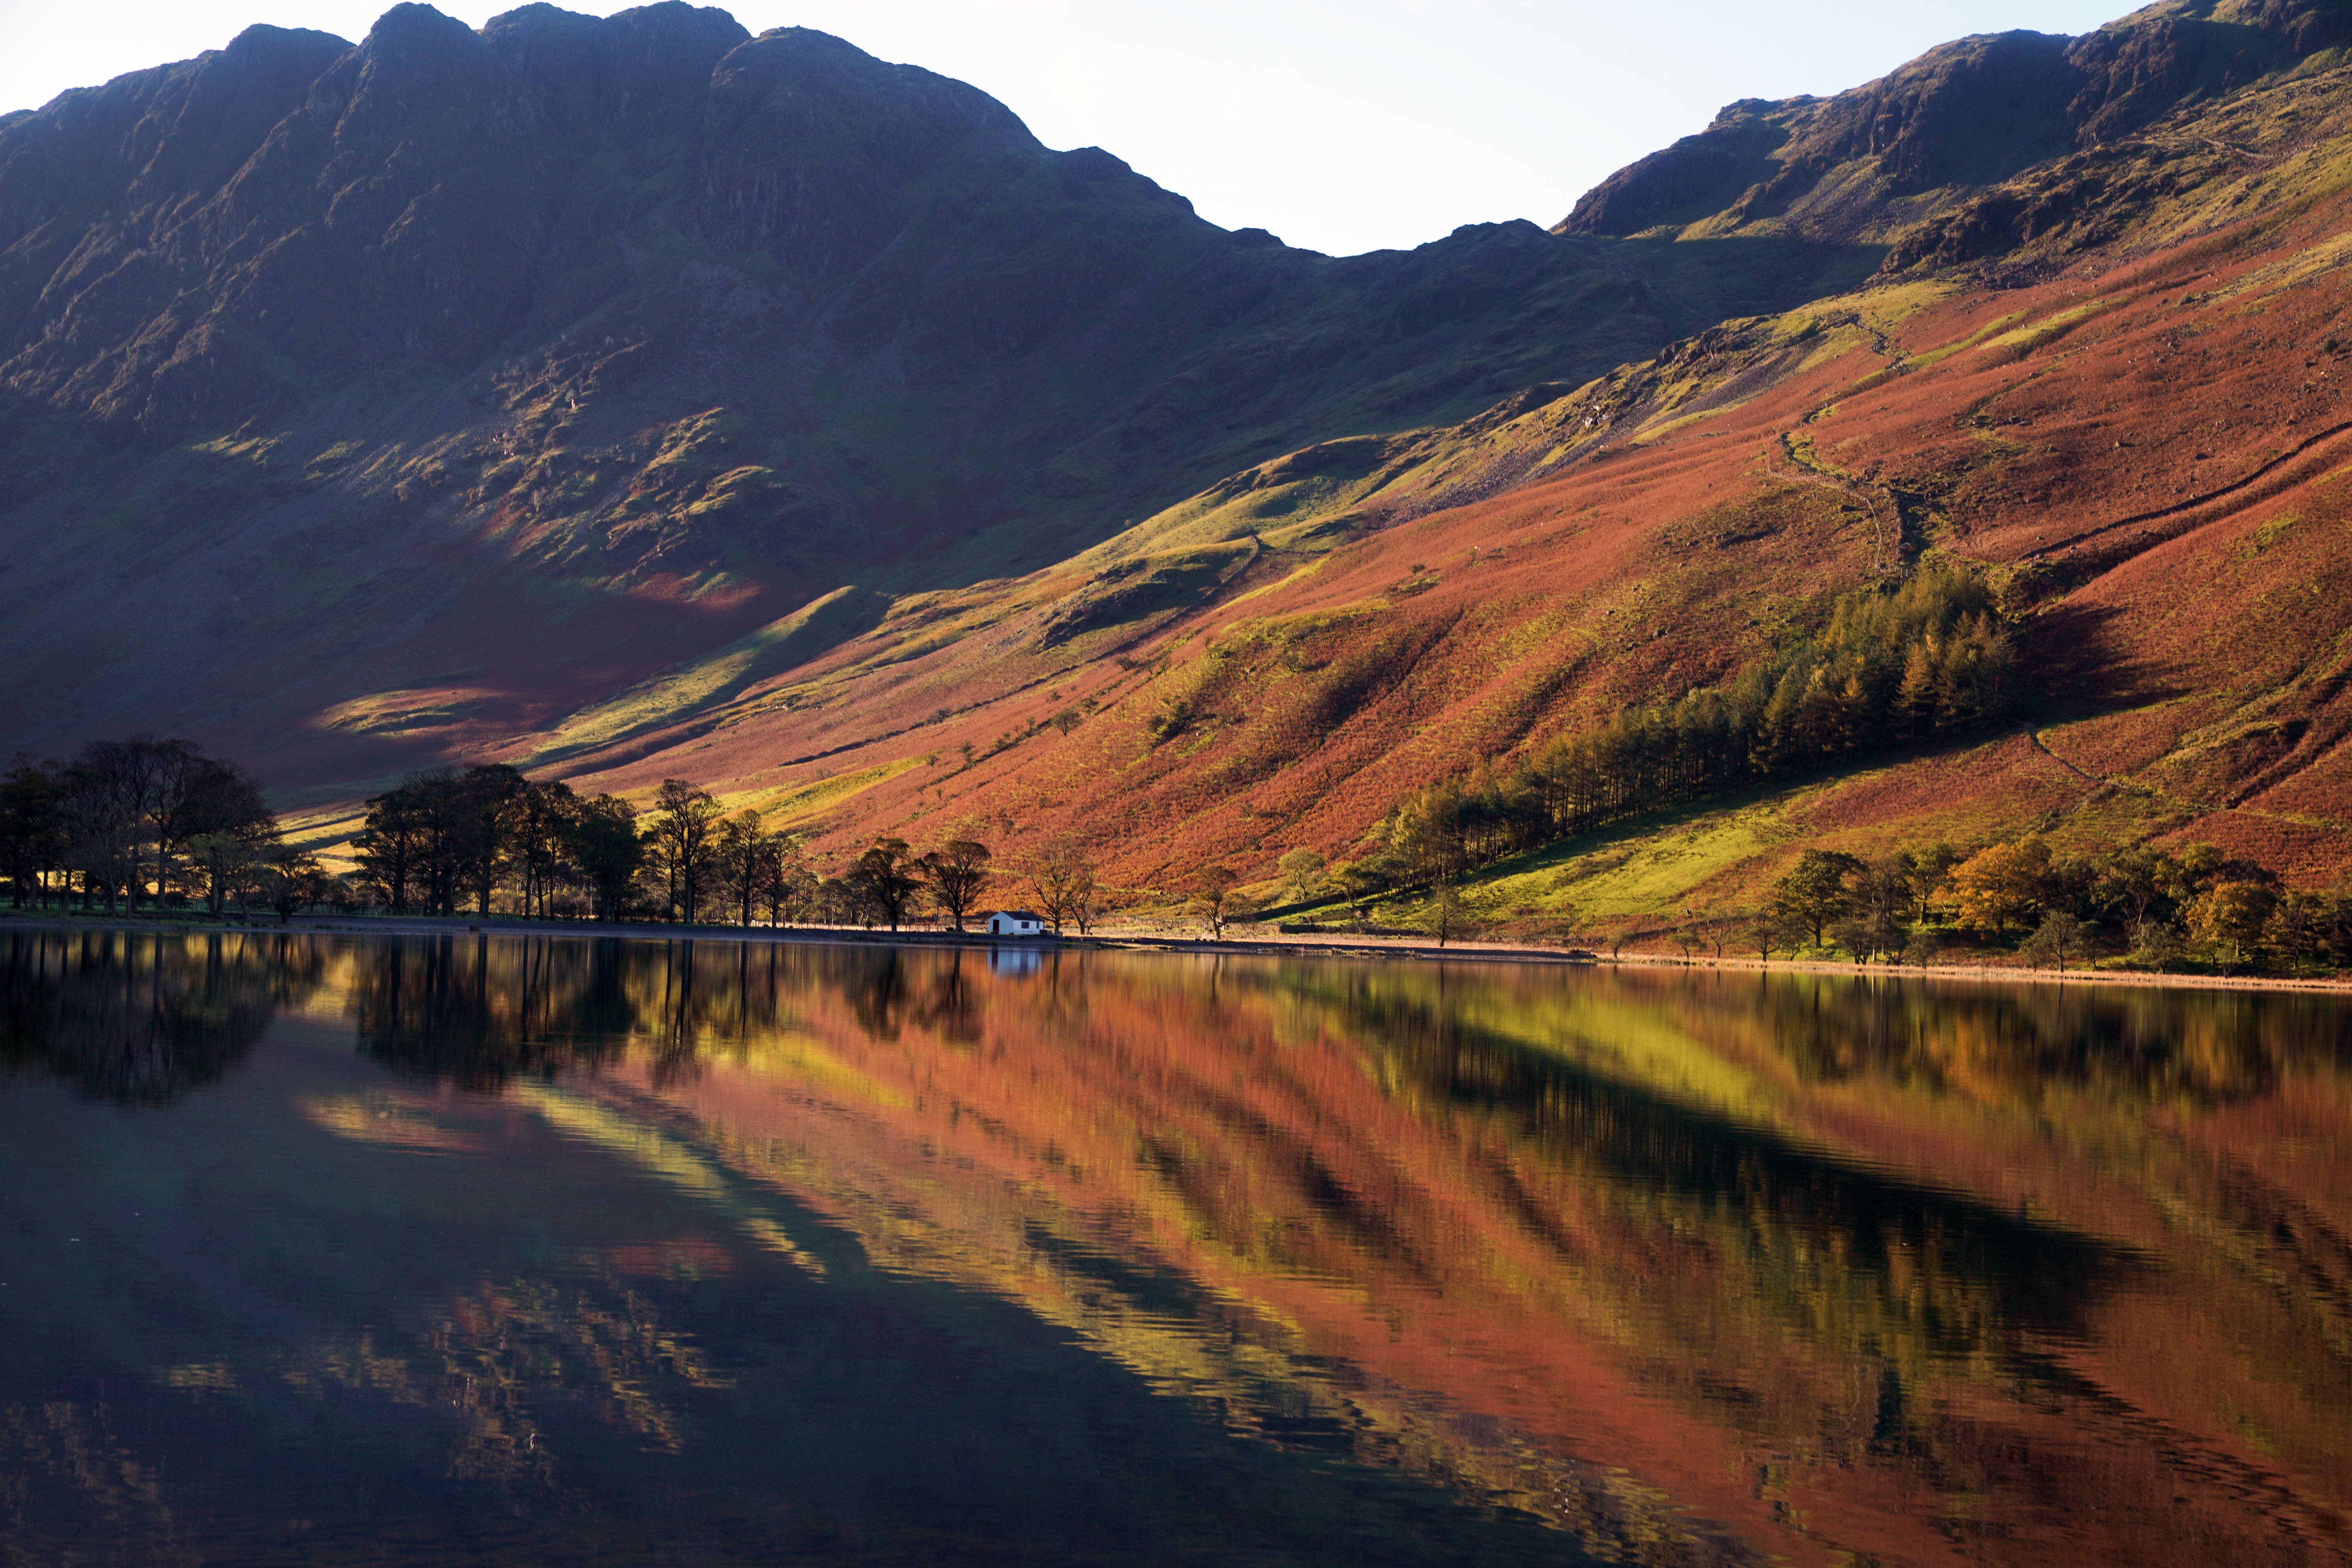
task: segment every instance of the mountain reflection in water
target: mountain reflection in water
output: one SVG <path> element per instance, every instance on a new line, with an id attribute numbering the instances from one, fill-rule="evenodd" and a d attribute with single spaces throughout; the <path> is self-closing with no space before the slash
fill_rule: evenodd
<path id="1" fill-rule="evenodd" d="M 2342 1004 L 2309 996 L 1899 984 L 1832 978 L 1047 953 L 1035 963 L 877 945 L 16 933 L 0 948 L 0 1560 L 14 1562 L 970 1562 L 2309 1563 L 2352 1555 L 2352 1053 Z"/>

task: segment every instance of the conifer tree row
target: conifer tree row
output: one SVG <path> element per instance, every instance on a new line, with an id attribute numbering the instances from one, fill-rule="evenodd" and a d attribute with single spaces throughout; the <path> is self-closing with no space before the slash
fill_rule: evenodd
<path id="1" fill-rule="evenodd" d="M 1393 884 L 1441 884 L 1462 871 L 1642 812 L 1815 769 L 1829 762 L 1937 734 L 1965 732 L 2005 717 L 2013 700 L 2014 656 L 2006 621 L 1981 575 L 1957 564 L 1930 562 L 1893 589 L 1871 586 L 1841 595 L 1822 630 L 1724 684 L 1696 689 L 1672 702 L 1635 708 L 1590 731 L 1555 740 L 1504 769 L 1483 763 L 1468 779 L 1436 783 L 1400 798 L 1376 834 L 1384 848 L 1362 868 Z"/>

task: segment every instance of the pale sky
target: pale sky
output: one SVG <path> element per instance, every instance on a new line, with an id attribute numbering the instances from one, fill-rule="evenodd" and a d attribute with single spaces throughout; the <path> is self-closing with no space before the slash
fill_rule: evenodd
<path id="1" fill-rule="evenodd" d="M 1049 146 L 1105 146 L 1227 227 L 1263 226 L 1294 244 L 1338 254 L 1423 243 L 1465 223 L 1524 217 L 1549 226 L 1612 169 L 1702 127 L 1733 99 L 1831 93 L 1862 83 L 1948 37 L 2018 27 L 2079 34 L 2130 8 L 2130 0 L 743 0 L 728 7 L 751 32 L 796 24 L 835 33 L 872 53 L 972 82 L 1010 105 Z M 317 28 L 357 40 L 387 5 L 380 0 L 0 0 L 0 111 L 39 105 L 61 90 L 219 47 L 252 22 Z M 476 26 L 511 5 L 446 0 L 441 8 Z M 601 15 L 625 8 L 620 0 L 575 0 L 568 8 Z"/>

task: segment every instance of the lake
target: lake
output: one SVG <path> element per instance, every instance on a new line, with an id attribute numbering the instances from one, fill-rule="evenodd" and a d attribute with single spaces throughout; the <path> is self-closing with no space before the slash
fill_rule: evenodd
<path id="1" fill-rule="evenodd" d="M 0 1563 L 14 1564 L 1454 1563 L 2307 1563 L 2352 1556 L 2352 1008 L 2312 995 L 1942 984 L 1738 973 L 722 942 L 17 931 L 0 934 Z"/>

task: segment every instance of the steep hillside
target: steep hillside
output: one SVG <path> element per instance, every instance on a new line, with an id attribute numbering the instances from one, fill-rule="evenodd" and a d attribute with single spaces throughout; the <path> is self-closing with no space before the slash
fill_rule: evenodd
<path id="1" fill-rule="evenodd" d="M 1975 191 L 2035 165 L 2123 143 L 2184 107 L 2209 107 L 2253 84 L 2331 67 L 2352 38 L 2352 14 L 2332 0 L 2163 0 L 2099 31 L 2075 38 L 2021 31 L 1966 38 L 1934 49 L 1878 81 L 1828 100 L 1744 100 L 1729 105 L 1706 130 L 1623 169 L 1584 195 L 1554 233 L 1587 236 L 1651 234 L 1685 238 L 1796 235 L 1843 243 L 1891 240 Z"/>
<path id="2" fill-rule="evenodd" d="M 1289 847 L 1347 855 L 1403 791 L 1750 668 L 1818 627 L 1832 598 L 1940 558 L 1986 569 L 2018 618 L 2026 723 L 1972 742 L 1919 747 L 1685 819 L 1654 842 L 1639 826 L 1538 858 L 1504 883 L 1519 908 L 1570 900 L 1587 916 L 1738 908 L 1808 844 L 1857 848 L 2045 829 L 2084 842 L 2207 839 L 2320 886 L 2352 866 L 2342 658 L 2350 635 L 2340 490 L 2352 437 L 2339 387 L 2352 335 L 2340 259 L 2352 238 L 2352 71 L 2321 61 L 2252 91 L 2185 107 L 2103 150 L 2103 179 L 2078 191 L 2071 226 L 1997 249 L 2005 275 L 1919 260 L 1857 292 L 1719 326 L 1580 387 L 1535 389 L 1452 428 L 1323 443 L 1239 474 L 1061 567 L 993 585 L 901 600 L 876 630 L 810 664 L 728 686 L 749 650 L 642 689 L 541 742 L 538 756 L 628 787 L 673 773 L 709 779 L 843 846 L 886 825 L 920 838 L 975 818 L 1012 849 L 1065 829 L 1090 837 L 1129 887 L 1179 889 L 1213 859 L 1263 878 Z M 1959 204 L 1920 233 L 1948 233 L 1970 213 L 2077 178 L 2072 153 Z"/>
<path id="3" fill-rule="evenodd" d="M 95 728 L 194 727 L 251 753 L 283 785 L 346 783 L 501 742 L 665 666 L 836 596 L 796 623 L 781 658 L 869 627 L 892 598 L 1045 566 L 1230 472 L 1317 438 L 1453 419 L 1547 376 L 1581 378 L 1731 311 L 1783 305 L 1867 271 L 1876 251 L 1798 241 L 1709 247 L 1551 237 L 1529 223 L 1467 228 L 1420 250 L 1336 260 L 1216 226 L 1107 152 L 1045 149 L 1007 109 L 973 89 L 798 28 L 751 38 L 728 16 L 669 2 L 598 20 L 532 5 L 473 31 L 422 5 L 394 6 L 362 43 L 257 26 L 219 52 L 74 92 L 0 129 L 0 582 L 21 613 L 0 637 L 15 741 L 57 746 Z"/>
<path id="4" fill-rule="evenodd" d="M 2173 1 L 2080 39 L 1970 38 L 1836 99 L 1735 105 L 1708 131 L 1612 177 L 1549 235 L 1528 223 L 1467 230 L 1412 253 L 1331 259 L 1217 228 L 1105 152 L 1052 153 L 984 95 L 803 30 L 749 38 L 724 15 L 666 4 L 600 22 L 532 5 L 473 32 L 417 5 L 391 11 L 362 45 L 272 30 L 0 122 L 0 583 L 21 610 L 0 633 L 12 740 L 40 748 L 150 724 L 239 752 L 330 835 L 375 783 L 427 760 L 494 757 L 622 791 L 688 776 L 816 836 L 822 855 L 887 828 L 920 840 L 975 822 L 1005 851 L 1073 833 L 1129 889 L 1175 889 L 1212 859 L 1259 878 L 1287 847 L 1349 854 L 1403 793 L 1785 659 L 1849 597 L 1940 560 L 1979 574 L 2015 620 L 2025 729 L 1881 747 L 1685 817 L 1668 840 L 1635 824 L 1502 869 L 1517 907 L 1609 913 L 1736 907 L 1800 847 L 2021 832 L 2217 839 L 2315 884 L 2352 868 L 2338 504 L 2344 246 L 2352 245 L 2352 11 L 2315 0 Z"/>

